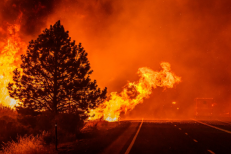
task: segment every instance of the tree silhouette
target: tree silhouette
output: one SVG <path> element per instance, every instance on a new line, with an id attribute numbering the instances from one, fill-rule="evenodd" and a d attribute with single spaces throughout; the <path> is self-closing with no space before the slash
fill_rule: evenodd
<path id="1" fill-rule="evenodd" d="M 82 116 L 90 109 L 94 108 L 106 98 L 107 88 L 102 91 L 98 87 L 95 80 L 92 82 L 89 76 L 93 72 L 90 67 L 90 64 L 87 57 L 87 54 L 81 45 L 75 45 L 75 41 L 71 41 L 68 33 L 61 24 L 59 20 L 54 26 L 50 26 L 50 28 L 45 30 L 35 41 L 32 40 L 29 44 L 26 54 L 21 56 L 22 63 L 20 69 L 14 69 L 13 82 L 8 85 L 8 90 L 11 97 L 20 101 L 21 102 L 19 108 L 25 108 L 32 109 L 35 111 L 44 111 L 49 110 L 54 112 L 55 114 L 60 113 L 77 113 Z"/>

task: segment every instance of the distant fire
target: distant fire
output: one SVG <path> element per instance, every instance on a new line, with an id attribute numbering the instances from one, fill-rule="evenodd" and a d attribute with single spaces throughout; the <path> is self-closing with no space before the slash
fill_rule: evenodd
<path id="1" fill-rule="evenodd" d="M 137 82 L 132 82 L 128 83 L 121 93 L 113 92 L 110 95 L 110 100 L 106 101 L 97 108 L 93 110 L 90 111 L 89 116 L 89 120 L 103 119 L 107 121 L 116 121 L 119 119 L 121 111 L 126 113 L 129 110 L 131 110 L 138 104 L 143 102 L 144 98 L 145 98 L 149 97 L 152 92 L 153 89 L 157 87 L 172 88 L 175 83 L 179 83 L 181 79 L 175 75 L 170 70 L 170 64 L 166 62 L 162 62 L 161 65 L 162 69 L 160 72 L 156 72 L 150 69 L 145 67 L 141 68 L 139 68 L 138 73 L 140 77 L 139 81 Z"/>
<path id="2" fill-rule="evenodd" d="M 128 110 L 132 110 L 136 105 L 143 102 L 144 98 L 148 98 L 152 92 L 153 89 L 157 87 L 172 88 L 174 84 L 180 82 L 180 78 L 170 71 L 170 64 L 164 61 L 161 65 L 162 69 L 160 72 L 156 72 L 148 68 L 144 67 L 138 69 L 138 73 L 140 77 L 139 82 L 131 82 L 127 84 L 121 93 L 113 92 L 110 95 L 110 99 L 102 104 L 97 108 L 93 110 L 90 110 L 89 116 L 89 120 L 102 119 L 109 121 L 117 121 L 120 117 L 120 113 L 122 112 L 126 113 Z M 25 50 L 27 45 L 19 38 L 20 25 L 16 24 L 10 25 L 9 23 L 7 29 L 5 32 L 7 37 L 4 42 L 0 42 L 1 55 L 0 60 L 0 91 L 1 89 L 0 98 L 0 104 L 7 106 L 14 107 L 17 103 L 17 101 L 11 98 L 8 93 L 7 87 L 8 83 L 13 81 L 13 70 L 20 65 L 20 51 Z M 0 34 L 4 31 L 0 26 Z M 171 103 L 175 104 L 176 102 Z"/>
<path id="3" fill-rule="evenodd" d="M 0 92 L 1 90 L 0 97 L 0 104 L 7 106 L 14 107 L 15 104 L 16 106 L 16 100 L 13 99 L 9 96 L 7 88 L 6 88 L 9 82 L 12 81 L 13 71 L 17 66 L 18 65 L 20 56 L 16 54 L 18 54 L 23 48 L 24 50 L 26 46 L 24 42 L 22 42 L 18 34 L 20 30 L 20 25 L 15 24 L 13 25 L 8 24 L 8 27 L 6 31 L 7 34 L 6 35 L 7 37 L 6 42 L 0 42 L 1 55 L 0 58 Z M 1 30 L 0 32 L 3 32 L 3 30 L 0 26 Z"/>

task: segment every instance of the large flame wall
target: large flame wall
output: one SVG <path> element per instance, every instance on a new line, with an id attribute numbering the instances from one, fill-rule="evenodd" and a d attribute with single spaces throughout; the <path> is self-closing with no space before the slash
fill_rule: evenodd
<path id="1" fill-rule="evenodd" d="M 135 82 L 129 82 L 126 87 L 125 87 L 121 93 L 117 94 L 117 92 L 112 92 L 109 100 L 105 102 L 95 109 L 90 111 L 89 116 L 89 120 L 102 119 L 106 120 L 107 121 L 117 121 L 120 117 L 120 113 L 122 112 L 126 113 L 128 110 L 132 110 L 137 104 L 142 103 L 144 99 L 149 97 L 154 89 L 158 87 L 170 88 L 174 88 L 173 87 L 174 84 L 180 82 L 180 77 L 175 76 L 171 71 L 170 73 L 170 64 L 162 61 L 161 66 L 163 70 L 159 72 L 156 72 L 150 69 L 145 67 L 139 68 L 138 73 L 140 77 L 139 81 Z"/>
<path id="2" fill-rule="evenodd" d="M 0 47 L 1 51 L 0 62 L 0 104 L 4 104 L 2 105 L 7 106 L 14 107 L 16 104 L 16 100 L 13 99 L 9 97 L 8 91 L 6 87 L 7 87 L 9 82 L 11 81 L 12 83 L 13 75 L 13 70 L 20 65 L 20 58 L 19 51 L 27 49 L 24 47 L 26 47 L 25 43 L 21 41 L 20 36 L 19 38 L 18 33 L 20 30 L 20 25 L 14 24 L 16 25 L 12 25 L 8 24 L 7 31 L 6 30 L 7 36 L 6 42 L 0 42 L 2 43 Z"/>

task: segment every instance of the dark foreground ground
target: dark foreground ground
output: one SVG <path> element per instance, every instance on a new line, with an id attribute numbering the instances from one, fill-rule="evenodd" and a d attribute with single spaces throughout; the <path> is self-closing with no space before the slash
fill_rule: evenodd
<path id="1" fill-rule="evenodd" d="M 112 129 L 108 130 L 99 131 L 97 135 L 90 137 L 87 139 L 66 145 L 62 145 L 59 149 L 59 153 L 103 153 L 114 154 L 112 153 L 141 154 L 167 154 L 171 153 L 178 154 L 202 154 L 206 153 L 211 154 L 231 154 L 231 123 L 227 122 L 217 121 L 202 121 L 204 120 L 196 121 L 192 120 L 188 121 L 146 121 L 126 121 L 122 122 L 116 127 Z"/>

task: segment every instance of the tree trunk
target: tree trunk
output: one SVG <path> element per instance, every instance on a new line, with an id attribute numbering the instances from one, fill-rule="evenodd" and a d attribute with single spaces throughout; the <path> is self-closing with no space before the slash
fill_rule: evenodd
<path id="1" fill-rule="evenodd" d="M 56 116 L 58 114 L 57 107 L 57 55 L 56 51 L 54 51 L 55 59 L 55 65 L 54 80 L 54 96 L 53 98 L 54 112 Z"/>

